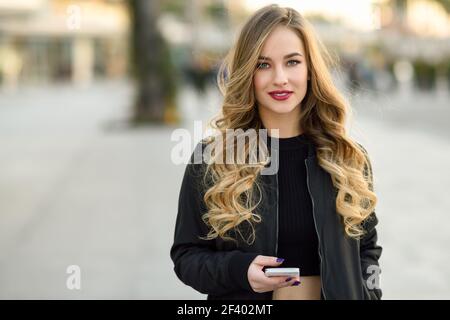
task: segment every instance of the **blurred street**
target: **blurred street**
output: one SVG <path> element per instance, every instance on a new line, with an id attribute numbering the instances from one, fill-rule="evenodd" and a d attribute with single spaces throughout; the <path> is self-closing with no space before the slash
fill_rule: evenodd
<path id="1" fill-rule="evenodd" d="M 132 84 L 123 81 L 96 82 L 88 87 L 61 86 L 56 87 L 24 88 L 20 92 L 0 92 L 0 299 L 203 299 L 207 297 L 180 283 L 175 274 L 169 255 L 177 211 L 178 194 L 185 165 L 174 165 L 170 158 L 171 149 L 176 143 L 169 139 L 175 127 L 156 127 L 128 128 L 125 121 L 133 95 Z M 448 91 L 438 94 L 410 92 L 407 96 L 394 95 L 389 98 L 362 96 L 356 97 L 352 135 L 367 148 L 371 156 L 375 177 L 375 188 L 378 195 L 379 241 L 384 248 L 380 262 L 382 267 L 381 284 L 385 299 L 450 299 L 450 257 L 446 246 L 450 239 L 448 230 L 450 202 L 449 196 L 450 130 L 446 122 L 450 119 L 450 109 Z M 193 120 L 207 120 L 219 105 L 221 97 L 212 89 L 200 100 L 193 89 L 185 87 L 178 97 L 185 121 L 184 126 L 192 130 Z M 81 269 L 81 290 L 68 290 L 66 267 L 77 264 Z"/>

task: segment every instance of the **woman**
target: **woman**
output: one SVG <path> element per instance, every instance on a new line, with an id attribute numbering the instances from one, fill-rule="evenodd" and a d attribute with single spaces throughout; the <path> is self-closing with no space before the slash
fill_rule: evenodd
<path id="1" fill-rule="evenodd" d="M 378 286 L 379 264 L 382 249 L 377 243 L 375 206 L 377 199 L 373 189 L 373 180 L 370 162 L 366 150 L 347 135 L 345 128 L 347 105 L 333 84 L 324 59 L 325 51 L 315 38 L 308 22 L 294 9 L 270 5 L 257 11 L 244 25 L 237 42 L 219 71 L 218 80 L 224 99 L 220 115 L 212 123 L 218 134 L 198 144 L 186 169 L 181 188 L 174 241 L 170 254 L 175 266 L 174 270 L 181 281 L 214 299 L 381 299 L 381 291 Z M 230 140 L 226 133 L 229 129 L 254 130 L 267 129 L 270 137 L 266 143 L 260 138 L 257 145 L 262 147 L 263 161 L 251 164 L 246 162 L 223 163 L 224 156 L 231 154 L 233 160 L 240 158 L 248 161 L 254 149 L 247 140 L 243 150 L 234 143 L 222 143 Z M 266 277 L 264 271 L 268 267 L 299 267 L 301 277 Z M 192 161 L 209 146 L 214 146 L 211 161 Z M 263 174 L 263 170 L 276 159 L 278 170 L 273 174 Z"/>

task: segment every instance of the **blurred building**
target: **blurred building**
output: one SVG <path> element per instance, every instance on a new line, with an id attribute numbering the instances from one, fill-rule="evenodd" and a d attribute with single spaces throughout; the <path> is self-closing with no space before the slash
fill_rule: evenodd
<path id="1" fill-rule="evenodd" d="M 128 32 L 129 20 L 126 1 L 111 0 L 0 0 L 0 87 L 14 87 L 22 83 L 52 83 L 66 81 L 81 84 L 87 84 L 95 78 L 108 77 L 119 77 L 127 73 L 128 39 Z"/>
<path id="2" fill-rule="evenodd" d="M 442 38 L 446 38 L 450 37 L 450 15 L 448 11 L 450 8 L 446 8 L 445 1 L 425 0 L 377 0 L 375 3 L 379 10 L 379 19 L 380 27 L 387 29 L 394 29 L 401 30 L 403 33 Z"/>
<path id="3" fill-rule="evenodd" d="M 415 59 L 420 58 L 435 62 L 446 59 L 450 56 L 450 18 L 449 8 L 445 8 L 445 1 L 425 0 L 377 0 L 374 3 L 378 17 L 379 27 L 383 34 L 382 40 L 384 41 L 391 54 L 400 56 L 411 59 Z"/>

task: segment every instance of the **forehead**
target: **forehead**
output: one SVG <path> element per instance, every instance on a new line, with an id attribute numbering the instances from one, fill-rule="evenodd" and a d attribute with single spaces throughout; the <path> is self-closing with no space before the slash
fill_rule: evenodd
<path id="1" fill-rule="evenodd" d="M 264 43 L 262 48 L 261 55 L 266 56 L 273 58 L 282 58 L 286 54 L 294 52 L 300 52 L 304 57 L 304 46 L 302 41 L 299 36 L 295 31 L 290 28 L 283 26 L 278 26 L 271 32 Z"/>

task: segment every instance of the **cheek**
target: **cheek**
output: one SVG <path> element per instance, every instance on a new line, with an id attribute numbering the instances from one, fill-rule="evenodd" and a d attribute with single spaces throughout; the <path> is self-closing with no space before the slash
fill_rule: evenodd
<path id="1" fill-rule="evenodd" d="M 261 78 L 257 73 L 254 77 L 254 85 L 256 89 L 260 88 Z"/>
<path id="2" fill-rule="evenodd" d="M 271 80 L 271 76 L 270 72 L 260 72 L 255 75 L 253 79 L 254 79 L 255 88 L 264 89 L 266 89 L 270 84 Z"/>
<path id="3" fill-rule="evenodd" d="M 293 79 L 298 85 L 303 85 L 301 86 L 307 85 L 307 80 L 308 74 L 307 69 L 303 68 L 298 72 L 296 72 Z"/>
<path id="4" fill-rule="evenodd" d="M 259 93 L 264 90 L 266 85 L 266 81 L 264 77 L 260 74 L 258 74 L 254 76 L 254 81 L 253 79 L 254 87 L 256 92 Z"/>

